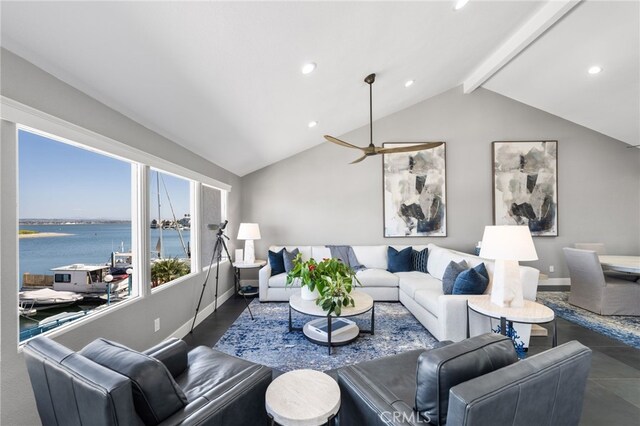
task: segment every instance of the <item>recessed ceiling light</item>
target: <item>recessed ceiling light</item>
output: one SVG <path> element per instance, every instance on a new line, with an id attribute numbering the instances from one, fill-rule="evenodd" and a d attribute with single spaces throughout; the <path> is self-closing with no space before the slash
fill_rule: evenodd
<path id="1" fill-rule="evenodd" d="M 407 88 L 411 86 L 415 83 L 415 80 L 409 80 L 405 82 L 404 86 Z"/>
<path id="2" fill-rule="evenodd" d="M 454 7 L 454 10 L 459 10 L 463 8 L 469 1 L 470 0 L 457 0 Z"/>
<path id="3" fill-rule="evenodd" d="M 603 69 L 599 66 L 593 66 L 589 68 L 588 71 L 589 74 L 599 74 L 602 70 Z"/>
<path id="4" fill-rule="evenodd" d="M 309 74 L 315 70 L 317 65 L 315 63 L 311 62 L 303 65 L 302 69 L 302 73 L 305 74 Z"/>
<path id="5" fill-rule="evenodd" d="M 317 126 L 318 124 L 318 122 L 316 121 L 312 121 L 308 123 L 308 127 L 311 128 L 313 128 Z"/>

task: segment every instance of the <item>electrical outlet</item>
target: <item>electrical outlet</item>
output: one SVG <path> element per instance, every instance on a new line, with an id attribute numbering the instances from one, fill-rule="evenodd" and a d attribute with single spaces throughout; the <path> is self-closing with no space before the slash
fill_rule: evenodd
<path id="1" fill-rule="evenodd" d="M 555 269 L 554 265 L 550 265 L 549 268 L 549 272 L 552 273 L 556 270 Z"/>
<path id="2" fill-rule="evenodd" d="M 160 329 L 160 318 L 156 318 L 154 321 L 154 332 L 158 332 Z"/>

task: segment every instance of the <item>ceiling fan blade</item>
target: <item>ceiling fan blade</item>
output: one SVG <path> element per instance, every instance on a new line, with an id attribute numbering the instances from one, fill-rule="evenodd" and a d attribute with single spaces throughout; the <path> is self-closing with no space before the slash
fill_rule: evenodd
<path id="1" fill-rule="evenodd" d="M 367 156 L 368 155 L 363 155 L 363 156 L 351 162 L 350 164 L 353 164 L 358 163 L 364 160 Z"/>
<path id="2" fill-rule="evenodd" d="M 324 135 L 324 137 L 327 141 L 343 146 L 362 150 L 363 148 L 354 145 L 336 138 L 329 135 Z"/>
<path id="3" fill-rule="evenodd" d="M 392 148 L 376 148 L 376 154 L 385 154 L 394 153 L 409 152 L 418 151 L 435 148 L 443 144 L 443 142 L 432 142 L 428 143 L 423 143 L 415 145 L 402 147 Z"/>

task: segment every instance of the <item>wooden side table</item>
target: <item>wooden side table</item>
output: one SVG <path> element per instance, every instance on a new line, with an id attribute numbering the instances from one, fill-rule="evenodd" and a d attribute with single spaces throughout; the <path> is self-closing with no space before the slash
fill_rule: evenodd
<path id="1" fill-rule="evenodd" d="M 308 369 L 302 369 L 285 373 L 278 377 L 268 386 L 265 397 L 265 404 L 267 413 L 271 420 L 271 425 L 278 424 L 285 426 L 317 426 L 325 424 L 332 425 L 340 407 L 341 396 L 339 387 L 336 381 L 324 373 Z"/>
<path id="2" fill-rule="evenodd" d="M 470 296 L 467 300 L 467 308 L 482 315 L 500 320 L 500 333 L 506 336 L 507 324 L 509 329 L 513 329 L 513 323 L 532 324 L 536 324 L 553 323 L 553 328 L 552 347 L 557 346 L 557 330 L 555 314 L 553 310 L 542 304 L 528 300 L 524 300 L 524 307 L 501 307 L 490 302 L 490 295 L 482 295 L 480 296 Z M 467 337 L 469 337 L 469 315 L 467 315 Z"/>

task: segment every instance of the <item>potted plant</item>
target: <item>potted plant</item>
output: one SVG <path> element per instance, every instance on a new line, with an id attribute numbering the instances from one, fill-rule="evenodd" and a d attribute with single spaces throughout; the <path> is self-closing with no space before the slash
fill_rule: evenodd
<path id="1" fill-rule="evenodd" d="M 302 261 L 302 255 L 298 254 L 293 262 L 293 268 L 287 273 L 286 285 L 291 286 L 296 278 L 300 280 L 301 292 L 315 293 L 315 297 L 310 297 L 303 294 L 303 298 L 310 300 L 316 299 L 316 304 L 330 315 L 334 313 L 339 316 L 343 307 L 354 306 L 354 301 L 350 294 L 354 287 L 360 284 L 352 268 L 336 258 L 326 258 L 319 262 L 312 258 L 307 261 Z"/>

